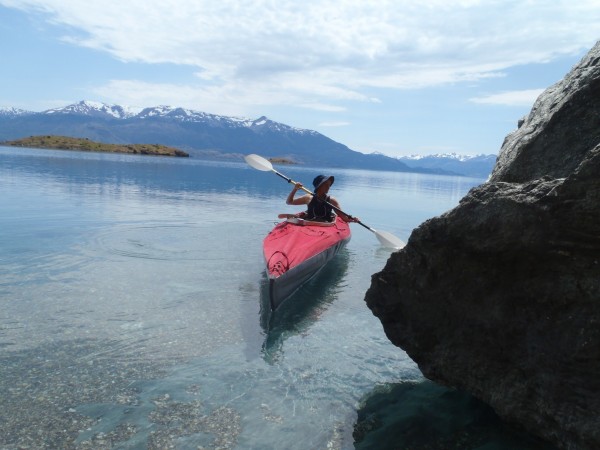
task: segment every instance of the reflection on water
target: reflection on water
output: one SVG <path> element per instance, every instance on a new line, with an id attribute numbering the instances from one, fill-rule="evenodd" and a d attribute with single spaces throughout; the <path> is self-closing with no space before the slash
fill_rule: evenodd
<path id="1" fill-rule="evenodd" d="M 12 174 L 42 176 L 40 183 L 61 183 L 73 194 L 94 194 L 119 196 L 131 190 L 149 196 L 169 197 L 173 193 L 226 193 L 232 195 L 242 194 L 252 191 L 264 196 L 279 196 L 281 191 L 281 181 L 274 177 L 265 177 L 265 173 L 250 168 L 243 162 L 224 163 L 186 158 L 150 157 L 127 155 L 79 152 L 54 150 L 18 149 L 0 146 L 3 168 Z"/>
<path id="2" fill-rule="evenodd" d="M 326 311 L 328 307 L 338 296 L 340 283 L 342 283 L 348 266 L 349 255 L 346 249 L 342 249 L 338 254 L 311 279 L 290 297 L 275 311 L 271 311 L 269 297 L 269 280 L 264 270 L 261 285 L 260 301 L 261 305 L 260 314 L 260 324 L 265 334 L 265 338 L 262 350 L 265 361 L 272 363 L 282 356 L 284 340 L 293 335 L 305 333 L 310 327 Z"/>
<path id="3" fill-rule="evenodd" d="M 501 421 L 491 408 L 467 393 L 445 388 L 429 381 L 381 385 L 363 400 L 354 429 L 355 449 L 360 450 L 391 450 L 400 449 L 423 450 L 516 450 L 554 450 L 553 446 L 534 438 L 507 425 Z"/>

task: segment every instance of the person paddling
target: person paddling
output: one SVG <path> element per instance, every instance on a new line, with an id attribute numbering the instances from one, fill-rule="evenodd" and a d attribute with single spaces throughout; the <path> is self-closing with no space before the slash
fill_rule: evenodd
<path id="1" fill-rule="evenodd" d="M 308 194 L 295 198 L 295 193 L 304 186 L 300 183 L 296 183 L 286 199 L 286 204 L 291 205 L 308 205 L 307 210 L 303 218 L 307 220 L 329 222 L 333 222 L 335 217 L 335 211 L 334 207 L 339 211 L 341 208 L 338 201 L 333 197 L 329 196 L 328 192 L 335 180 L 333 176 L 319 175 L 313 179 L 314 192 L 315 196 Z M 340 212 L 340 217 L 347 222 L 359 222 L 358 218 L 349 216 Z"/>

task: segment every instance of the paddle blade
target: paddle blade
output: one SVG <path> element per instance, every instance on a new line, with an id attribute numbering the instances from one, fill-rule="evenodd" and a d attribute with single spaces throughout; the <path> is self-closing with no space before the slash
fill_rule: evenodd
<path id="1" fill-rule="evenodd" d="M 375 231 L 375 234 L 380 243 L 384 246 L 389 248 L 400 249 L 404 247 L 405 243 L 401 240 L 392 234 L 388 232 L 384 231 Z"/>
<path id="2" fill-rule="evenodd" d="M 271 163 L 267 160 L 259 155 L 253 154 L 249 154 L 244 157 L 245 161 L 252 167 L 258 170 L 263 171 L 272 171 L 273 167 Z"/>

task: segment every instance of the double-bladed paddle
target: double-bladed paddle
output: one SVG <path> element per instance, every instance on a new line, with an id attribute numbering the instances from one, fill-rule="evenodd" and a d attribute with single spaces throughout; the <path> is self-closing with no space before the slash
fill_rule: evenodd
<path id="1" fill-rule="evenodd" d="M 368 226 L 357 219 L 341 210 L 330 203 L 328 203 L 335 211 L 349 217 L 365 228 L 374 233 L 381 244 L 386 247 L 397 249 L 404 247 L 404 242 L 389 232 L 383 231 L 378 231 Z M 271 171 L 291 184 L 297 184 L 291 178 L 287 177 L 274 169 L 272 163 L 259 155 L 253 154 L 245 156 L 245 161 L 252 167 L 261 171 Z M 316 195 L 311 191 L 303 186 L 300 188 L 307 193 L 312 195 Z"/>

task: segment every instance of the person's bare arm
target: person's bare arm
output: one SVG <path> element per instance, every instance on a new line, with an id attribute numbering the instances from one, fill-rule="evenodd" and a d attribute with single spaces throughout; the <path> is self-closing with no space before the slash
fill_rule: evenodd
<path id="1" fill-rule="evenodd" d="M 286 199 L 286 204 L 291 205 L 298 205 L 307 204 L 311 201 L 312 196 L 308 194 L 295 198 L 296 193 L 303 185 L 300 183 L 296 183 Z"/>

